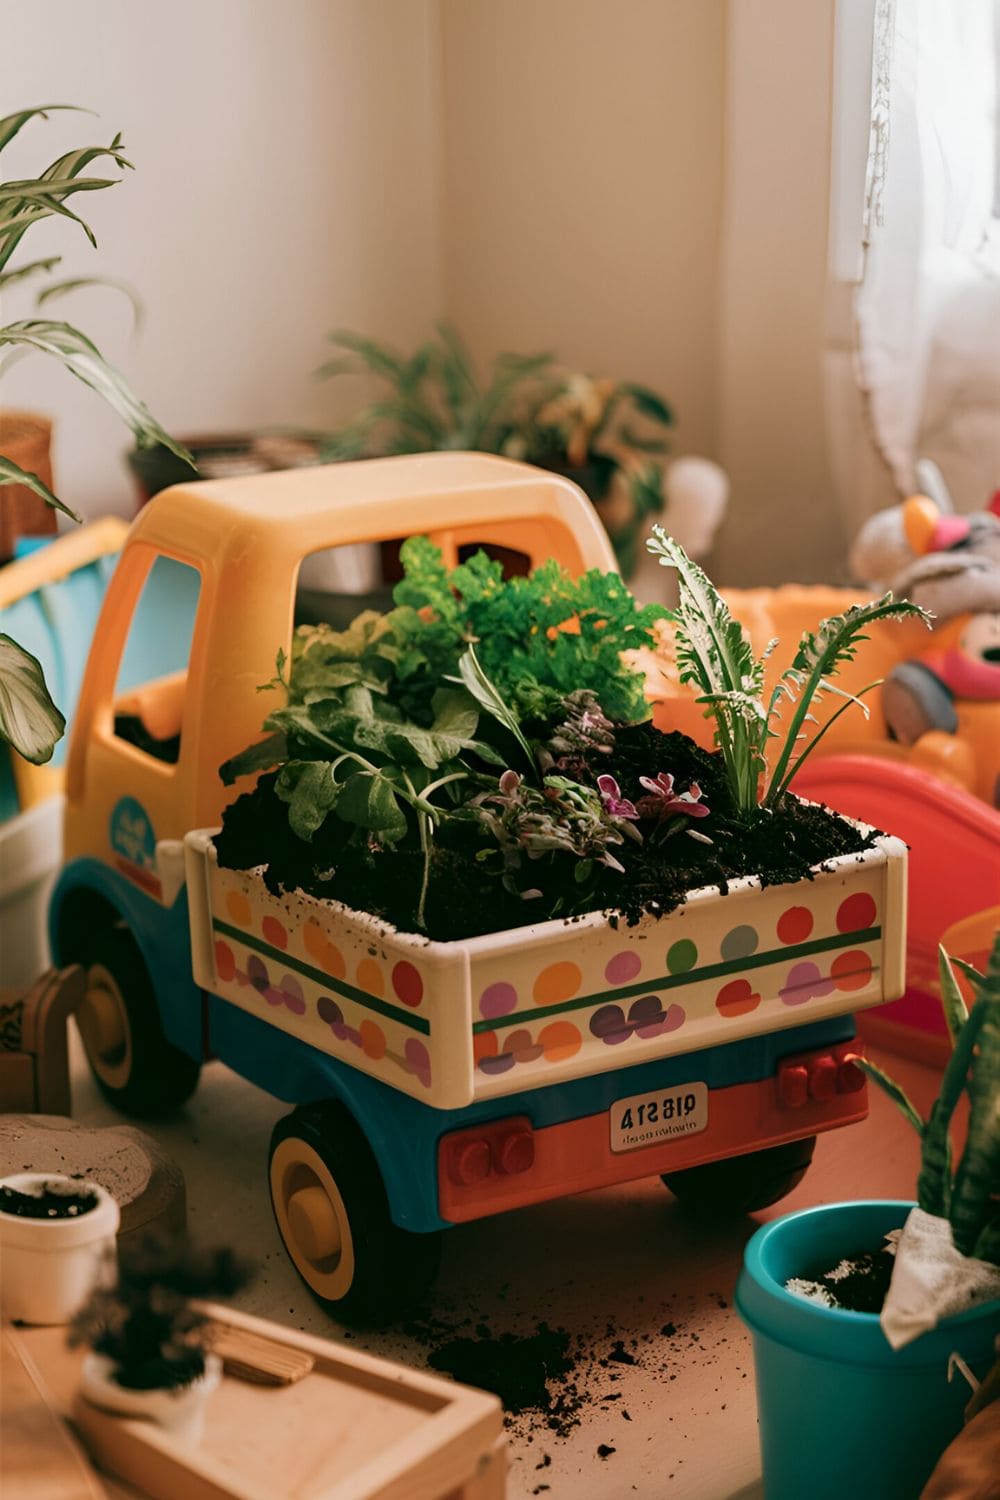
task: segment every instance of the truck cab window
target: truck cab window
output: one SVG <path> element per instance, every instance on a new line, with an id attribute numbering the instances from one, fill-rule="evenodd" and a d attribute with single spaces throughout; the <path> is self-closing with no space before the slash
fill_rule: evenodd
<path id="1" fill-rule="evenodd" d="M 200 586 L 200 575 L 193 567 L 162 555 L 156 558 L 146 579 L 132 619 L 118 676 L 114 699 L 114 731 L 116 736 L 163 763 L 176 764 L 180 751 L 184 692 Z"/>

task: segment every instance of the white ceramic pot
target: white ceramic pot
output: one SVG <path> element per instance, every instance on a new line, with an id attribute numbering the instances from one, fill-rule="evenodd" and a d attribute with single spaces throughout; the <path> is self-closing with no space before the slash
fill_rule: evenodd
<path id="1" fill-rule="evenodd" d="M 97 1183 L 64 1177 L 54 1173 L 27 1172 L 0 1178 L 0 1184 L 25 1193 L 40 1189 L 45 1183 L 59 1183 L 75 1190 L 91 1190 L 98 1196 L 97 1206 L 76 1217 L 60 1219 L 25 1219 L 0 1210 L 0 1310 L 5 1318 L 31 1324 L 63 1324 L 69 1322 L 97 1283 L 114 1280 L 115 1238 L 119 1223 L 119 1206 L 113 1197 Z"/>
<path id="2" fill-rule="evenodd" d="M 205 1369 L 201 1376 L 184 1386 L 169 1389 L 135 1390 L 121 1386 L 113 1378 L 114 1361 L 106 1356 L 92 1352 L 85 1357 L 81 1370 L 80 1396 L 92 1405 L 112 1414 L 151 1421 L 168 1431 L 175 1440 L 191 1445 L 199 1443 L 203 1434 L 207 1401 L 222 1380 L 222 1363 L 218 1356 L 208 1351 L 205 1355 Z"/>

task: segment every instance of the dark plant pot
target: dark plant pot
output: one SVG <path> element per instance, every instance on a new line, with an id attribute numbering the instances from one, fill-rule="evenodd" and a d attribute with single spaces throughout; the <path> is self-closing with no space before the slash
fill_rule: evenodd
<path id="1" fill-rule="evenodd" d="M 949 1319 L 900 1350 L 891 1349 L 876 1315 L 826 1307 L 792 1295 L 784 1287 L 789 1278 L 813 1273 L 863 1249 L 877 1250 L 888 1231 L 901 1227 L 913 1204 L 899 1201 L 864 1201 L 824 1205 L 784 1216 L 758 1230 L 747 1245 L 736 1294 L 736 1309 L 753 1334 L 765 1500 L 842 1500 L 846 1496 L 877 1496 L 879 1500 L 916 1500 L 943 1450 L 959 1432 L 970 1391 L 963 1380 L 948 1381 L 949 1356 L 956 1351 L 975 1373 L 983 1374 L 992 1362 L 1000 1305 L 995 1301 Z"/>
<path id="2" fill-rule="evenodd" d="M 179 438 L 194 456 L 196 467 L 193 471 L 187 463 L 165 447 L 136 448 L 127 454 L 127 461 L 137 483 L 140 506 L 162 490 L 178 483 L 199 479 L 222 478 L 312 465 L 318 462 L 322 439 L 318 434 L 295 431 L 275 431 L 259 433 L 198 434 Z"/>

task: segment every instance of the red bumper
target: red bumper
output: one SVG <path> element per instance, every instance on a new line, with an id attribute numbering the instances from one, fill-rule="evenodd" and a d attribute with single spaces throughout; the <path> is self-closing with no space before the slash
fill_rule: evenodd
<path id="1" fill-rule="evenodd" d="M 444 1220 L 457 1223 L 578 1192 L 675 1171 L 773 1146 L 862 1120 L 869 1112 L 863 1074 L 846 1059 L 860 1050 L 854 1041 L 831 1048 L 784 1058 L 776 1075 L 764 1080 L 710 1091 L 707 1128 L 698 1133 L 618 1153 L 612 1150 L 608 1111 L 534 1130 L 528 1117 L 514 1115 L 443 1136 L 438 1147 L 439 1211 Z"/>

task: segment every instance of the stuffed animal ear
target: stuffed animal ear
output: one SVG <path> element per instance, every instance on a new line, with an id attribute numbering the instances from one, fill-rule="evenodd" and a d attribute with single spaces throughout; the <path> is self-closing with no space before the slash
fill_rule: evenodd
<path id="1" fill-rule="evenodd" d="M 913 495 L 903 503 L 903 528 L 906 539 L 915 555 L 921 556 L 934 549 L 935 534 L 941 519 L 941 512 L 933 500 L 923 495 Z"/>

